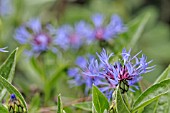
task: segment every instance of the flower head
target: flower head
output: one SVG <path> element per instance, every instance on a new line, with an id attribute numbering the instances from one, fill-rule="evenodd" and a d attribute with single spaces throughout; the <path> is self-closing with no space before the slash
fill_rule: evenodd
<path id="1" fill-rule="evenodd" d="M 34 19 L 36 18 L 29 20 L 28 22 L 16 29 L 15 36 L 15 38 L 19 43 L 24 44 L 29 44 L 31 46 L 31 50 L 28 52 L 33 55 L 34 54 L 40 54 L 40 53 L 50 49 L 52 50 L 56 49 L 51 46 L 53 42 L 53 38 L 52 38 L 54 34 L 51 31 L 55 28 L 50 27 L 50 25 L 47 25 L 45 30 L 44 28 L 43 30 L 41 22 L 38 18 Z"/>
<path id="2" fill-rule="evenodd" d="M 110 22 L 106 25 L 104 25 L 104 21 L 105 19 L 104 15 L 103 15 L 99 13 L 96 14 L 92 16 L 92 20 L 94 24 L 92 35 L 91 34 L 92 39 L 103 40 L 108 40 L 112 38 L 114 38 L 119 34 L 125 32 L 127 28 L 124 25 L 121 19 L 118 15 L 112 15 Z"/>
<path id="3" fill-rule="evenodd" d="M 62 48 L 66 50 L 70 48 L 70 47 L 74 49 L 78 49 L 79 48 L 85 43 L 87 43 L 85 38 L 89 35 L 88 34 L 89 30 L 86 29 L 90 29 L 88 25 L 88 24 L 83 21 L 78 22 L 80 23 L 76 23 L 74 27 L 73 27 L 69 25 L 64 25 L 60 27 L 57 31 L 56 36 L 55 43 Z"/>
<path id="4" fill-rule="evenodd" d="M 103 51 L 99 54 L 97 53 L 98 58 L 99 56 L 99 61 L 94 59 L 88 64 L 86 69 L 88 69 L 88 71 L 85 71 L 83 70 L 84 75 L 90 76 L 94 77 L 94 81 L 93 81 L 96 86 L 98 86 L 101 91 L 106 94 L 107 97 L 109 98 L 112 96 L 110 95 L 118 85 L 122 93 L 124 93 L 128 91 L 129 89 L 132 90 L 130 87 L 132 87 L 131 86 L 136 88 L 138 87 L 134 84 L 141 80 L 141 75 L 148 72 L 152 71 L 154 68 L 154 66 L 149 67 L 149 65 L 152 61 L 147 62 L 147 57 L 144 55 L 142 55 L 139 59 L 138 57 L 141 52 L 140 52 L 133 56 L 132 57 L 130 53 L 131 51 L 132 50 L 126 51 L 126 49 L 123 49 L 122 54 L 122 62 L 117 61 L 119 62 L 110 63 L 109 61 L 110 59 L 113 55 L 113 53 L 110 54 L 110 55 L 105 52 L 107 51 L 103 49 Z M 100 66 L 98 65 L 99 63 L 100 65 Z"/>
<path id="5" fill-rule="evenodd" d="M 79 56 L 76 60 L 75 64 L 77 65 L 78 67 L 75 68 L 70 68 L 68 71 L 68 75 L 72 78 L 69 82 L 73 85 L 76 85 L 77 86 L 85 84 L 86 86 L 85 90 L 85 94 L 88 94 L 89 89 L 91 89 L 92 85 L 93 84 L 95 79 L 94 78 L 96 77 L 92 76 L 91 75 L 90 77 L 90 73 L 88 73 L 91 69 L 92 71 L 93 69 L 93 73 L 95 69 L 93 68 L 96 68 L 92 66 L 91 65 L 90 70 L 88 69 L 87 66 L 89 63 L 89 61 L 84 58 L 85 57 Z M 93 61 L 94 57 L 90 55 L 88 57 L 90 60 L 90 62 Z M 84 72 L 88 72 L 87 73 L 84 73 Z M 89 76 L 87 76 L 88 74 L 89 74 Z M 79 67 L 80 67 L 81 68 L 77 68 Z M 92 74 L 94 75 L 94 73 Z M 82 71 L 83 69 L 83 72 Z"/>
<path id="6" fill-rule="evenodd" d="M 12 0 L 0 0 L 0 16 L 6 16 L 12 14 L 12 13 L 14 9 L 12 4 Z"/>

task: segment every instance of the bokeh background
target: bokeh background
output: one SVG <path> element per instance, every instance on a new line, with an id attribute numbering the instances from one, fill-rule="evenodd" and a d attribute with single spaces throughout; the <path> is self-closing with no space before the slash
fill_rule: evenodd
<path id="1" fill-rule="evenodd" d="M 32 68 L 26 56 L 24 56 L 22 50 L 25 48 L 19 44 L 14 38 L 14 33 L 16 28 L 21 25 L 29 19 L 33 17 L 40 17 L 43 23 L 50 23 L 58 27 L 62 25 L 67 23 L 73 25 L 76 21 L 84 20 L 91 23 L 90 18 L 94 13 L 102 13 L 108 17 L 113 14 L 117 14 L 121 16 L 124 23 L 128 25 L 130 21 L 135 19 L 144 17 L 145 13 L 149 15 L 149 19 L 142 34 L 132 48 L 134 52 L 142 50 L 145 55 L 148 56 L 148 59 L 153 59 L 153 64 L 156 65 L 155 70 L 151 73 L 144 75 L 144 87 L 148 87 L 161 73 L 170 63 L 170 0 L 107 0 L 7 0 L 6 4 L 2 7 L 2 0 L 0 0 L 0 13 L 3 9 L 8 12 L 4 14 L 1 13 L 0 22 L 0 47 L 7 47 L 10 52 L 17 47 L 20 47 L 20 51 L 18 53 L 18 60 L 17 64 L 15 77 L 13 83 L 21 92 L 25 96 L 28 103 L 31 103 L 31 98 L 35 92 L 39 91 L 41 96 L 43 96 L 43 92 L 41 92 L 41 81 L 37 81 L 38 79 L 36 73 Z M 60 92 L 64 97 L 68 97 L 75 98 L 76 96 L 81 97 L 82 93 L 77 93 L 79 90 L 79 88 L 73 88 L 70 93 L 67 81 L 67 73 L 63 73 L 63 77 L 61 77 L 55 85 L 57 90 L 56 91 L 54 87 L 54 96 Z M 9 54 L 0 53 L 1 58 L 0 60 L 1 64 L 6 58 Z M 55 105 L 49 102 L 46 106 Z M 68 101 L 67 98 L 63 100 Z M 63 62 L 61 61 L 58 65 Z"/>

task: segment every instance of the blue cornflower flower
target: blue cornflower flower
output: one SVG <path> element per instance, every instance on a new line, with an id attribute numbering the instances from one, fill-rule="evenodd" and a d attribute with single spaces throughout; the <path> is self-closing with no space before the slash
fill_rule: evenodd
<path id="1" fill-rule="evenodd" d="M 81 22 L 76 23 L 74 27 L 73 27 L 69 25 L 64 25 L 59 28 L 56 33 L 56 36 L 55 43 L 61 47 L 61 48 L 66 50 L 70 48 L 70 47 L 74 49 L 77 49 L 81 47 L 84 43 L 88 43 L 85 38 L 88 37 L 90 29 L 89 25 L 83 21 L 79 21 Z"/>
<path id="2" fill-rule="evenodd" d="M 73 85 L 78 86 L 85 84 L 86 88 L 85 86 L 85 94 L 88 94 L 89 90 L 90 88 L 91 90 L 92 84 L 93 84 L 95 79 L 94 80 L 95 76 L 87 76 L 89 73 L 88 74 L 89 68 L 88 70 L 87 66 L 89 63 L 84 57 L 80 56 L 78 57 L 77 58 L 75 63 L 78 67 L 74 68 L 70 68 L 68 71 L 68 75 L 72 78 L 69 82 L 70 83 Z M 93 61 L 94 57 L 90 55 L 89 56 L 90 62 Z M 91 70 L 93 70 L 92 67 L 94 66 L 90 67 Z M 78 68 L 79 66 L 81 68 Z M 82 71 L 83 69 L 83 73 Z M 92 74 L 94 75 L 94 73 Z M 84 73 L 85 72 L 87 73 Z"/>
<path id="3" fill-rule="evenodd" d="M 109 67 L 110 63 L 109 65 L 109 59 L 115 54 L 111 53 L 110 55 L 107 54 L 105 49 L 103 49 L 102 53 L 100 55 L 97 53 L 96 53 L 100 60 L 102 64 Z"/>
<path id="4" fill-rule="evenodd" d="M 0 48 L 0 52 L 9 52 L 6 50 L 4 50 L 8 47 L 3 47 L 5 48 Z"/>
<path id="5" fill-rule="evenodd" d="M 31 18 L 28 22 L 16 29 L 15 34 L 15 38 L 19 43 L 24 44 L 29 44 L 31 47 L 31 51 L 30 49 L 27 53 L 30 55 L 34 55 L 34 54 L 38 55 L 43 52 L 50 49 L 54 52 L 56 50 L 55 47 L 51 46 L 53 45 L 53 40 L 54 34 L 55 29 L 50 25 L 46 25 L 46 29 L 43 29 L 42 26 L 40 19 L 36 18 L 32 19 Z"/>
<path id="6" fill-rule="evenodd" d="M 12 0 L 0 0 L 0 16 L 6 16 L 12 14 L 12 13 L 14 9 L 12 4 Z"/>
<path id="7" fill-rule="evenodd" d="M 141 80 L 141 74 L 143 74 L 152 71 L 154 68 L 154 66 L 149 67 L 149 65 L 152 61 L 147 62 L 147 57 L 144 55 L 141 56 L 141 58 L 138 58 L 138 56 L 141 52 L 141 51 L 134 56 L 132 57 L 130 53 L 131 52 L 131 48 L 129 51 L 126 51 L 126 49 L 123 49 L 122 54 L 122 60 L 119 60 L 122 62 L 119 62 L 109 63 L 110 58 L 113 56 L 113 53 L 109 54 L 108 55 L 105 49 L 103 49 L 103 50 L 99 55 L 97 52 L 97 55 L 99 59 L 99 61 L 94 59 L 88 64 L 86 69 L 88 69 L 88 71 L 85 71 L 83 70 L 84 75 L 91 76 L 95 77 L 94 78 L 94 84 L 99 87 L 100 90 L 109 98 L 111 98 L 111 95 L 115 88 L 119 85 L 119 89 L 120 88 L 122 93 L 124 93 L 128 91 L 130 86 L 137 88 L 139 88 L 134 84 Z M 129 89 L 133 91 L 131 88 Z M 98 65 L 99 63 L 100 65 L 100 66 Z"/>
<path id="8" fill-rule="evenodd" d="M 104 21 L 105 19 L 104 15 L 103 15 L 99 13 L 96 14 L 92 16 L 92 20 L 94 24 L 93 32 L 92 33 L 91 37 L 92 39 L 103 40 L 108 40 L 112 38 L 114 38 L 119 34 L 125 32 L 127 29 L 123 23 L 121 19 L 118 15 L 112 15 L 111 19 L 108 25 L 104 25 Z"/>

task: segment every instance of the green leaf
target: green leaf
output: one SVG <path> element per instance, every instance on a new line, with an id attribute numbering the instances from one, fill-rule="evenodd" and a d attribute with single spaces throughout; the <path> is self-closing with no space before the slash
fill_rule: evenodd
<path id="1" fill-rule="evenodd" d="M 43 67 L 43 64 L 33 57 L 31 59 L 31 63 L 33 68 L 38 74 L 42 79 L 43 77 L 43 81 L 45 79 L 44 75 L 45 77 L 44 72 L 44 71 L 42 67 Z"/>
<path id="2" fill-rule="evenodd" d="M 54 2 L 56 0 L 35 0 L 37 1 L 33 0 L 26 0 L 26 4 L 29 5 L 40 5 L 38 4 L 42 5 L 40 4 L 46 4 L 50 2 Z"/>
<path id="3" fill-rule="evenodd" d="M 58 108 L 57 113 L 63 113 L 62 101 L 61 100 L 61 95 L 59 93 L 58 98 Z"/>
<path id="4" fill-rule="evenodd" d="M 83 102 L 81 103 L 73 104 L 73 106 L 87 111 L 92 111 L 92 102 Z"/>
<path id="5" fill-rule="evenodd" d="M 99 113 L 103 113 L 106 108 L 108 111 L 109 107 L 109 103 L 107 99 L 101 91 L 100 93 L 100 91 L 97 87 L 93 85 L 92 90 L 92 98 L 93 104 L 95 108 L 95 110 Z"/>
<path id="6" fill-rule="evenodd" d="M 158 104 L 158 99 L 154 101 L 148 105 L 144 108 L 143 113 L 156 113 L 156 108 Z"/>
<path id="7" fill-rule="evenodd" d="M 144 107 L 160 97 L 161 96 L 169 92 L 170 92 L 170 79 L 166 79 L 168 80 L 165 80 L 152 86 L 149 88 L 139 96 L 139 97 L 135 102 L 133 106 L 133 112 L 134 112 L 141 108 L 142 107 Z"/>
<path id="8" fill-rule="evenodd" d="M 10 94 L 14 94 L 20 99 L 18 100 L 22 100 L 21 101 L 24 106 L 24 107 L 26 110 L 27 112 L 27 106 L 25 101 L 23 97 L 19 91 L 10 83 L 4 78 L 1 76 L 0 77 L 0 84 L 4 86 L 9 92 Z"/>
<path id="9" fill-rule="evenodd" d="M 40 108 L 41 100 L 40 98 L 41 98 L 39 94 L 38 93 L 32 97 L 29 108 L 29 113 L 33 113 L 38 112 L 39 106 Z"/>
<path id="10" fill-rule="evenodd" d="M 152 14 L 148 13 L 144 15 L 143 19 L 138 22 L 138 17 L 136 21 L 135 19 L 135 25 L 134 23 L 135 26 L 130 26 L 129 29 L 131 29 L 131 27 L 134 27 L 135 29 L 135 33 L 130 37 L 132 37 L 130 42 L 128 46 L 130 47 L 128 48 L 133 48 L 136 43 L 141 36 L 144 30 L 145 26 L 146 26 L 149 19 L 151 15 Z"/>
<path id="11" fill-rule="evenodd" d="M 152 103 L 145 107 L 144 112 L 149 113 L 169 113 L 170 111 L 170 107 L 169 109 L 170 104 L 170 100 L 169 96 L 170 98 L 170 93 L 168 93 L 162 96 L 158 99 L 157 100 L 152 102 Z M 154 83 L 155 84 L 161 82 L 161 81 L 166 79 L 166 78 L 170 77 L 170 64 L 163 72 L 159 77 Z"/>
<path id="12" fill-rule="evenodd" d="M 12 52 L 4 63 L 1 65 L 0 70 L 0 75 L 6 79 L 11 83 L 13 78 L 15 69 L 16 61 L 16 55 L 18 48 Z M 6 93 L 6 89 L 2 87 L 4 86 L 0 84 L 0 100 L 2 100 L 2 99 Z"/>
<path id="13" fill-rule="evenodd" d="M 159 77 L 155 82 L 154 84 L 155 84 L 161 81 L 166 79 L 166 78 L 170 77 L 170 64 Z"/>
<path id="14" fill-rule="evenodd" d="M 168 93 L 164 95 L 159 98 L 158 104 L 156 109 L 156 113 L 170 113 L 170 106 L 169 108 L 170 104 L 170 93 Z"/>
<path id="15" fill-rule="evenodd" d="M 130 113 L 130 112 L 124 101 L 122 97 L 122 95 L 119 89 L 119 87 L 116 91 L 116 109 L 117 113 Z"/>
<path id="16" fill-rule="evenodd" d="M 53 87 L 51 86 L 55 86 L 56 83 L 59 78 L 62 74 L 63 70 L 66 69 L 67 65 L 61 65 L 63 66 L 58 66 L 58 67 L 57 71 L 53 74 L 47 82 L 46 82 L 44 91 L 45 95 L 45 102 L 47 102 L 50 98 L 52 93 L 51 92 Z"/>
<path id="17" fill-rule="evenodd" d="M 4 105 L 0 104 L 0 113 L 8 113 L 8 110 Z"/>

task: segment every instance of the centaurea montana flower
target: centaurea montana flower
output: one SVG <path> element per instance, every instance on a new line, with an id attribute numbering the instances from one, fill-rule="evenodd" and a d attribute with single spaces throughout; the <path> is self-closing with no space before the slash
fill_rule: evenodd
<path id="1" fill-rule="evenodd" d="M 90 62 L 93 63 L 87 66 L 89 67 L 87 67 L 89 70 L 88 72 L 84 72 L 86 76 L 91 76 L 95 75 L 95 77 L 101 78 L 94 81 L 94 84 L 99 87 L 100 90 L 110 99 L 115 88 L 119 85 L 119 89 L 120 88 L 122 93 L 124 93 L 128 91 L 130 86 L 137 88 L 139 88 L 134 84 L 141 80 L 141 74 L 143 74 L 152 71 L 154 68 L 154 66 L 149 67 L 149 64 L 153 61 L 146 62 L 147 58 L 146 56 L 142 54 L 141 58 L 136 57 L 142 52 L 137 53 L 136 55 L 132 57 L 130 54 L 131 50 L 127 51 L 125 50 L 127 49 L 123 49 L 122 54 L 122 62 L 119 62 L 109 63 L 110 58 L 114 55 L 113 54 L 112 52 L 110 55 L 105 52 L 107 51 L 103 49 L 103 50 L 100 55 L 97 52 L 97 55 L 101 64 L 102 67 L 98 68 L 96 73 L 98 73 L 98 75 L 94 74 L 94 70 L 91 70 L 90 71 L 91 65 L 95 65 L 94 62 Z M 129 89 L 133 91 L 131 88 Z"/>
<path id="2" fill-rule="evenodd" d="M 72 25 L 67 25 L 67 24 L 62 26 L 58 29 L 56 33 L 56 37 L 55 41 L 56 45 L 57 45 L 63 49 L 66 50 L 70 48 L 76 49 L 80 48 L 83 44 L 88 43 L 85 38 L 89 35 L 88 33 L 90 28 L 87 23 L 83 22 L 85 21 L 81 21 L 77 23 L 76 23 L 74 27 L 70 26 Z"/>
<path id="3" fill-rule="evenodd" d="M 14 1 L 10 0 L 0 0 L 0 16 L 6 16 L 12 14 L 12 13 L 14 9 L 12 3 Z"/>
<path id="4" fill-rule="evenodd" d="M 39 54 L 48 50 L 52 50 L 54 53 L 56 50 L 56 48 L 52 45 L 54 45 L 53 42 L 54 38 L 53 38 L 55 33 L 55 29 L 50 24 L 46 25 L 46 26 L 43 30 L 42 25 L 40 19 L 36 18 L 32 18 L 34 19 L 30 19 L 28 22 L 16 29 L 15 36 L 15 38 L 19 43 L 24 44 L 29 44 L 31 46 L 31 50 L 26 52 L 31 56 L 35 54 L 35 55 L 39 55 Z"/>
<path id="5" fill-rule="evenodd" d="M 92 20 L 94 24 L 93 31 L 91 35 L 92 40 L 93 39 L 102 40 L 108 40 L 112 38 L 115 38 L 117 35 L 122 33 L 126 31 L 127 29 L 123 23 L 121 19 L 118 15 L 112 15 L 112 16 L 109 23 L 106 25 L 104 25 L 104 21 L 105 19 L 104 15 L 103 15 L 99 13 L 96 14 L 95 13 L 92 17 Z"/>
<path id="6" fill-rule="evenodd" d="M 94 60 L 94 56 L 88 55 L 89 61 L 85 60 L 87 59 L 81 56 L 77 57 L 75 64 L 78 66 L 78 67 L 73 68 L 71 68 L 68 70 L 68 74 L 72 79 L 68 82 L 73 85 L 78 86 L 85 84 L 85 94 L 88 94 L 89 90 L 90 88 L 91 90 L 92 84 L 93 84 L 95 79 L 94 80 L 94 76 L 89 76 L 85 75 L 87 74 L 89 70 L 87 68 L 87 64 L 88 66 L 89 62 L 93 62 Z M 86 73 L 82 72 L 82 70 L 86 71 Z M 81 68 L 77 68 L 79 67 L 80 67 Z"/>

